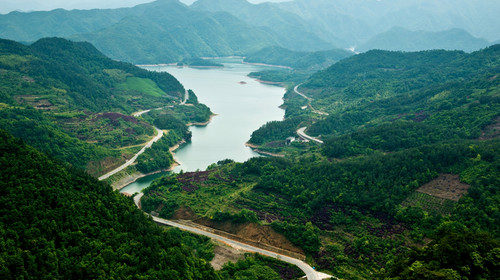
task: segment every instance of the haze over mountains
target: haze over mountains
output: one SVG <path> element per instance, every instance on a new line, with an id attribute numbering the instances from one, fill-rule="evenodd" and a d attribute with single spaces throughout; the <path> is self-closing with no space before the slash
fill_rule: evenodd
<path id="1" fill-rule="evenodd" d="M 456 1 L 446 0 L 441 1 L 351 0 L 328 1 L 324 0 L 297 0 L 288 2 L 252 4 L 245 0 L 199 0 L 188 6 L 177 0 L 160 0 L 130 8 L 98 10 L 55 10 L 48 12 L 34 12 L 28 13 L 14 12 L 0 16 L 0 37 L 25 42 L 31 42 L 43 37 L 57 36 L 79 41 L 89 41 L 105 54 L 115 59 L 136 63 L 163 63 L 176 62 L 185 58 L 236 55 L 246 55 L 266 47 L 278 46 L 294 51 L 318 51 L 359 47 L 361 51 L 373 48 L 397 50 L 456 49 L 471 51 L 485 47 L 500 39 L 500 22 L 496 19 L 500 11 L 500 3 L 485 0 L 473 1 L 460 0 Z M 419 43 L 408 42 L 409 36 Z"/>

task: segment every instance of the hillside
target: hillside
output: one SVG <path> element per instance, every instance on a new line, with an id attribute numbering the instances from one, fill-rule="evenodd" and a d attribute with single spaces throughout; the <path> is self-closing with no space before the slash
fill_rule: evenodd
<path id="1" fill-rule="evenodd" d="M 314 33 L 314 29 L 311 23 L 294 14 L 281 9 L 273 3 L 268 3 L 252 4 L 245 0 L 198 0 L 191 5 L 192 9 L 214 12 L 226 12 L 232 15 L 250 25 L 267 29 L 273 31 L 278 42 L 275 46 L 279 46 L 296 51 L 316 51 L 332 49 L 338 45 L 344 45 L 344 42 L 339 42 L 339 40 L 333 36 L 329 38 L 320 38 Z"/>
<path id="2" fill-rule="evenodd" d="M 330 49 L 331 45 L 313 36 L 307 36 L 305 30 L 296 30 L 291 38 L 289 32 L 280 32 L 258 25 L 252 25 L 226 12 L 218 11 L 208 11 L 189 7 L 176 0 L 159 0 L 154 2 L 130 8 L 103 10 L 74 11 L 56 10 L 48 12 L 21 13 L 15 12 L 0 16 L 0 37 L 20 41 L 33 41 L 48 36 L 62 36 L 73 40 L 90 42 L 102 52 L 111 58 L 138 64 L 178 62 L 188 58 L 242 55 L 270 46 L 281 46 L 296 49 Z M 286 21 L 274 26 L 283 26 L 288 29 L 296 27 L 293 20 L 283 16 Z"/>
<path id="3" fill-rule="evenodd" d="M 129 64 L 115 61 L 106 57 L 89 43 L 76 43 L 58 38 L 45 38 L 28 46 L 12 41 L 0 40 L 0 128 L 4 129 L 51 156 L 85 170 L 93 175 L 98 175 L 119 165 L 138 151 L 141 145 L 153 137 L 155 131 L 152 126 L 153 120 L 148 121 L 129 116 L 133 112 L 180 103 L 180 99 L 184 97 L 184 88 L 175 78 L 167 73 L 150 72 Z M 184 110 L 196 118 L 208 119 L 210 112 L 204 105 L 198 104 Z M 176 135 L 167 136 L 172 141 L 180 141 L 187 131 L 182 125 Z M 176 109 L 176 113 L 171 114 L 175 122 L 188 123 L 191 119 L 179 120 L 183 110 Z"/>
<path id="4" fill-rule="evenodd" d="M 202 251 L 209 241 L 203 238 L 190 236 L 177 230 L 167 230 L 161 229 L 136 208 L 132 201 L 113 191 L 110 187 L 79 171 L 62 165 L 0 130 L 0 163 L 2 167 L 0 174 L 0 187 L 2 194 L 0 201 L 0 232 L 2 247 L 0 254 L 0 274 L 2 279 L 16 279 L 20 277 L 42 279 L 86 279 L 103 277 L 108 278 L 123 279 L 131 277 L 146 277 L 150 279 L 170 279 L 174 278 L 195 279 L 220 279 L 204 258 Z"/>
<path id="5" fill-rule="evenodd" d="M 335 1 L 315 0 L 299 0 L 276 3 L 252 4 L 245 0 L 200 0 L 187 7 L 178 0 L 159 0 L 129 8 L 97 10 L 60 10 L 27 13 L 15 12 L 0 16 L 0 37 L 23 42 L 32 42 L 41 38 L 55 36 L 90 42 L 111 58 L 138 64 L 159 63 L 172 63 L 192 58 L 237 55 L 244 56 L 267 47 L 281 47 L 295 51 L 311 52 L 329 50 L 334 48 L 351 49 L 360 46 L 379 35 L 391 40 L 386 45 L 397 45 L 401 40 L 401 36 L 380 35 L 397 26 L 410 30 L 420 30 L 433 33 L 445 30 L 461 29 L 475 37 L 494 42 L 500 38 L 500 27 L 496 16 L 500 11 L 500 5 L 493 1 L 483 0 L 472 2 L 465 0 L 456 1 L 446 0 L 437 2 L 428 0 L 424 1 L 410 0 L 406 1 L 344 0 Z M 466 36 L 462 33 L 447 33 L 446 43 L 467 39 L 464 43 L 450 47 L 476 50 L 480 41 Z M 429 45 L 448 47 L 442 43 Z"/>
<path id="6" fill-rule="evenodd" d="M 500 47 L 493 46 L 470 54 L 459 51 L 430 51 L 409 53 L 382 51 L 373 51 L 349 57 L 313 75 L 297 89 L 311 99 L 296 94 L 291 87 L 285 97 L 287 119 L 282 122 L 270 122 L 254 133 L 250 141 L 266 151 L 285 154 L 285 158 L 255 158 L 243 163 L 222 161 L 201 172 L 179 174 L 156 180 L 145 192 L 143 204 L 148 211 L 154 211 L 165 217 L 178 216 L 186 212 L 193 221 L 223 229 L 230 229 L 246 223 L 255 223 L 283 234 L 290 242 L 304 251 L 316 268 L 343 279 L 451 279 L 455 277 L 498 279 L 497 258 L 493 256 L 498 249 L 500 236 L 498 209 L 494 208 L 500 196 L 498 120 L 500 109 Z M 296 141 L 287 146 L 284 139 L 295 135 L 297 128 L 308 126 L 307 133 L 320 136 L 324 143 Z M 476 256 L 482 261 L 480 265 L 470 256 Z"/>
<path id="7" fill-rule="evenodd" d="M 362 52 L 374 49 L 397 51 L 416 51 L 437 49 L 454 50 L 461 50 L 469 52 L 476 51 L 491 45 L 488 41 L 474 37 L 467 32 L 461 29 L 454 29 L 438 32 L 412 31 L 398 27 L 394 27 L 386 32 L 379 34 L 355 50 Z"/>
<path id="8" fill-rule="evenodd" d="M 293 51 L 279 47 L 269 47 L 249 54 L 245 57 L 244 62 L 253 63 L 262 63 L 272 65 L 277 65 L 284 66 L 299 70 L 317 71 L 325 68 L 340 60 L 355 54 L 346 50 L 338 49 L 326 51 L 310 52 L 301 52 Z"/>
<path id="9" fill-rule="evenodd" d="M 212 57 L 234 55 L 239 55 L 271 45 L 280 44 L 272 32 L 248 25 L 228 13 L 214 13 L 195 11 L 175 0 L 163 1 L 149 3 L 140 15 L 124 18 L 116 24 L 92 33 L 75 35 L 70 38 L 77 40 L 83 40 L 91 42 L 104 53 L 116 59 L 138 63 L 168 63 L 180 61 L 185 58 L 194 57 Z M 115 40 L 108 40 L 111 36 Z M 124 44 L 128 48 L 123 48 Z"/>

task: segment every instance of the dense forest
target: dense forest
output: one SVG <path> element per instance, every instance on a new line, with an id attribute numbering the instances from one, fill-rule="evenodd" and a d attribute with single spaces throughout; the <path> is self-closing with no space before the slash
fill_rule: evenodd
<path id="1" fill-rule="evenodd" d="M 214 271 L 209 262 L 214 256 L 214 244 L 208 238 L 194 235 L 172 228 L 161 228 L 136 207 L 131 199 L 114 192 L 110 186 L 98 181 L 83 172 L 60 161 L 45 155 L 0 129 L 0 187 L 2 194 L 0 201 L 0 275 L 2 279 L 143 279 L 293 279 L 303 275 L 297 268 L 269 258 L 248 254 L 241 260 L 226 265 L 219 271 Z"/>
<path id="2" fill-rule="evenodd" d="M 308 99 L 295 93 L 292 86 L 285 96 L 287 119 L 280 122 L 270 122 L 253 133 L 250 142 L 264 149 L 285 154 L 287 158 L 255 158 L 243 163 L 226 161 L 215 164 L 206 171 L 173 175 L 157 180 L 146 190 L 143 204 L 148 211 L 156 211 L 167 219 L 186 207 L 194 212 L 193 221 L 208 219 L 217 225 L 225 221 L 231 223 L 254 223 L 273 228 L 308 255 L 308 260 L 318 268 L 344 279 L 497 279 L 500 262 L 498 255 L 500 232 L 499 225 L 500 147 L 498 127 L 500 91 L 499 82 L 500 53 L 497 45 L 471 54 L 454 51 L 434 51 L 411 53 L 373 51 L 347 58 L 312 76 L 298 88 Z M 295 135 L 297 128 L 308 126 L 307 133 L 320 136 L 325 142 L 321 145 L 297 141 L 285 146 L 285 138 Z"/>
<path id="3" fill-rule="evenodd" d="M 164 230 L 157 226 L 140 211 L 135 206 L 131 200 L 115 192 L 108 186 L 74 168 L 69 167 L 54 159 L 44 155 L 1 130 L 0 135 L 1 190 L 0 207 L 2 213 L 0 220 L 1 249 L 0 256 L 0 274 L 2 279 L 83 279 L 111 278 L 120 279 L 136 278 L 159 279 L 221 279 L 206 261 L 201 258 L 195 249 L 202 248 L 205 240 L 201 237 L 190 243 L 195 247 L 187 246 L 189 235 L 176 230 Z"/>

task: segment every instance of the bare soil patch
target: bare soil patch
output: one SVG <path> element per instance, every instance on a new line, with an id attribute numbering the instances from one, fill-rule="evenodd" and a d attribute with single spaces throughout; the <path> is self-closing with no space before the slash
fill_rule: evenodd
<path id="1" fill-rule="evenodd" d="M 195 222 L 207 226 L 233 234 L 241 238 L 263 244 L 283 249 L 288 251 L 295 252 L 301 254 L 305 254 L 302 250 L 293 245 L 285 236 L 273 230 L 270 226 L 264 225 L 259 225 L 254 223 L 234 224 L 228 222 L 220 223 L 216 222 L 206 219 L 200 219 Z"/>
<path id="2" fill-rule="evenodd" d="M 261 244 L 263 244 L 282 249 L 295 253 L 304 254 L 304 252 L 299 248 L 295 246 L 283 235 L 275 231 L 269 225 L 261 225 L 254 223 L 240 223 L 242 224 L 227 222 L 216 222 L 206 218 L 200 218 L 188 207 L 182 207 L 175 211 L 172 219 L 181 220 L 187 220 L 197 224 L 212 228 L 235 235 L 240 238 Z"/>
<path id="3" fill-rule="evenodd" d="M 197 218 L 197 216 L 194 212 L 193 210 L 192 210 L 188 207 L 183 206 L 175 211 L 174 216 L 173 214 L 172 219 L 177 220 L 193 220 Z"/>
<path id="4" fill-rule="evenodd" d="M 210 263 L 215 270 L 219 270 L 222 269 L 223 265 L 229 262 L 235 263 L 240 260 L 245 258 L 244 253 L 245 255 L 245 252 L 216 241 L 216 246 L 214 249 L 214 257 Z"/>
<path id="5" fill-rule="evenodd" d="M 439 177 L 424 185 L 420 187 L 417 191 L 418 192 L 424 193 L 435 197 L 457 201 L 466 193 L 470 185 L 460 182 L 459 175 L 451 174 L 440 174 Z"/>

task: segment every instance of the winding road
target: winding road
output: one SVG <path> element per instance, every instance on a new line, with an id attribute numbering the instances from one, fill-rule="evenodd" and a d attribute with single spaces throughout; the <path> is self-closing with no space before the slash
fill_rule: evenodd
<path id="1" fill-rule="evenodd" d="M 155 137 L 145 144 L 143 148 L 129 160 L 125 163 L 117 168 L 99 177 L 98 176 L 98 180 L 102 181 L 119 172 L 123 170 L 134 163 L 139 155 L 140 155 L 145 152 L 146 149 L 151 147 L 153 143 L 157 142 L 163 136 L 164 132 L 155 126 L 153 126 L 156 131 L 157 135 Z M 133 113 L 132 116 L 137 117 L 141 116 L 142 115 L 151 111 L 153 109 L 149 109 L 147 110 L 141 111 Z M 180 104 L 181 105 L 186 105 L 186 103 L 189 97 L 189 93 L 188 90 L 185 90 L 184 99 Z M 160 107 L 153 110 L 159 110 L 163 108 L 164 107 Z"/>
<path id="2" fill-rule="evenodd" d="M 326 115 L 326 116 L 330 115 L 328 113 L 317 110 L 312 107 L 311 102 L 313 100 L 312 98 L 307 96 L 299 91 L 298 88 L 298 87 L 303 84 L 299 84 L 294 87 L 294 92 L 308 100 L 308 106 L 313 112 L 322 115 Z"/>
<path id="3" fill-rule="evenodd" d="M 310 136 L 305 133 L 305 129 L 306 131 L 307 127 L 302 127 L 297 130 L 297 134 L 302 138 L 308 140 L 316 142 L 320 144 L 321 144 L 325 143 L 321 140 L 314 137 Z"/>
<path id="4" fill-rule="evenodd" d="M 129 160 L 125 163 L 117 168 L 99 177 L 98 180 L 104 180 L 117 173 L 123 170 L 134 163 L 138 156 L 142 154 L 146 149 L 151 147 L 153 143 L 157 142 L 163 135 L 163 130 L 161 130 L 156 127 L 153 128 L 157 131 L 157 135 L 152 139 L 148 142 L 146 144 L 142 149 Z"/>
<path id="5" fill-rule="evenodd" d="M 308 280 L 317 280 L 328 279 L 332 278 L 339 279 L 335 277 L 324 273 L 318 272 L 306 263 L 300 260 L 259 248 L 240 242 L 206 231 L 193 227 L 185 225 L 168 220 L 157 217 L 151 216 L 154 221 L 159 224 L 164 225 L 170 226 L 174 227 L 197 234 L 205 236 L 222 242 L 228 245 L 237 249 L 241 249 L 250 252 L 258 253 L 267 256 L 292 264 L 297 266 L 305 273 Z M 140 200 L 144 194 L 140 193 L 134 196 L 134 201 L 140 209 Z"/>

